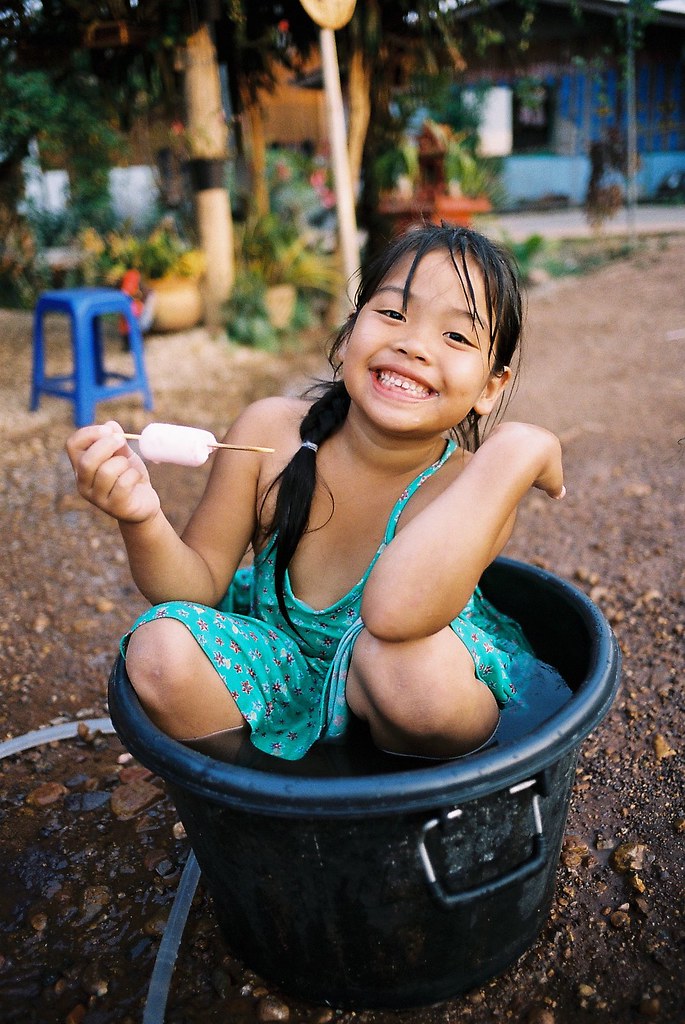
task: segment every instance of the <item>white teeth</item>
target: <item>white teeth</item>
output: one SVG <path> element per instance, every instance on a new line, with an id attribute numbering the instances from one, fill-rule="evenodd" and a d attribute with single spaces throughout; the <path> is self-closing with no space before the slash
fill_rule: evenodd
<path id="1" fill-rule="evenodd" d="M 428 389 L 417 383 L 384 371 L 378 371 L 378 380 L 385 385 L 399 388 L 420 395 L 428 396 L 430 392 Z"/>

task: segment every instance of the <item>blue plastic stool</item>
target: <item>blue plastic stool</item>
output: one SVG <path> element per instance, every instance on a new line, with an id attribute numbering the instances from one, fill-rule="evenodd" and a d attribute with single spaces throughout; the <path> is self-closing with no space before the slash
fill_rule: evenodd
<path id="1" fill-rule="evenodd" d="M 37 409 L 41 394 L 51 394 L 73 401 L 75 425 L 79 427 L 94 422 L 96 404 L 101 401 L 137 391 L 142 391 L 145 409 L 152 409 L 152 399 L 144 364 L 143 340 L 141 331 L 133 311 L 131 298 L 115 288 L 84 287 L 43 292 L 39 297 L 34 312 L 33 335 L 33 368 L 30 410 Z M 71 319 L 73 354 L 73 373 L 59 376 L 45 376 L 44 315 L 52 312 L 67 314 Z M 133 376 L 106 371 L 104 363 L 104 346 L 100 318 L 106 314 L 117 314 L 125 319 L 128 330 L 128 340 L 134 367 Z"/>

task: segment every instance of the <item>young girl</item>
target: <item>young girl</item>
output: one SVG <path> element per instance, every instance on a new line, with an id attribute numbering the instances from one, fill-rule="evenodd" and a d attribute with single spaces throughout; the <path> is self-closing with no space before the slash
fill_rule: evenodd
<path id="1" fill-rule="evenodd" d="M 510 672 L 519 652 L 529 650 L 519 629 L 487 603 L 478 590 L 479 577 L 510 537 L 518 503 L 531 486 L 557 499 L 564 494 L 559 440 L 542 428 L 515 422 L 499 424 L 480 444 L 479 421 L 496 408 L 510 382 L 521 330 L 521 300 L 516 274 L 504 251 L 483 236 L 465 228 L 425 226 L 399 238 L 364 272 L 352 311 L 331 348 L 334 377 L 315 402 L 279 397 L 258 401 L 243 412 L 225 436 L 228 443 L 274 447 L 274 455 L 222 450 L 216 453 L 205 493 L 180 538 L 165 518 L 143 462 L 126 443 L 116 422 L 79 429 L 66 444 L 82 496 L 118 520 L 135 582 L 154 607 L 140 617 L 122 643 L 130 679 L 149 717 L 171 736 L 216 756 L 227 755 L 246 734 L 257 748 L 286 759 L 300 759 L 314 742 L 342 737 L 353 715 L 365 722 L 376 745 L 393 753 L 447 758 L 473 751 L 492 737 L 502 708 L 515 697 Z M 238 567 L 251 546 L 255 563 L 247 570 Z"/>

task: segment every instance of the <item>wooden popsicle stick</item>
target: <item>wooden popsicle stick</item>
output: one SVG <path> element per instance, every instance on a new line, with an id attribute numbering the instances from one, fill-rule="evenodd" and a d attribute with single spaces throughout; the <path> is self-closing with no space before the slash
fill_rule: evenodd
<path id="1" fill-rule="evenodd" d="M 269 447 L 236 445 L 217 442 L 213 444 L 208 445 L 208 447 L 225 449 L 247 451 L 261 453 L 273 453 L 276 449 Z"/>
<path id="2" fill-rule="evenodd" d="M 236 450 L 263 453 L 273 453 L 276 449 L 269 447 L 238 445 L 216 442 L 213 444 L 208 444 L 208 448 L 220 449 Z M 128 440 L 132 439 L 136 440 L 140 439 L 141 434 L 129 433 L 124 433 L 123 437 Z"/>

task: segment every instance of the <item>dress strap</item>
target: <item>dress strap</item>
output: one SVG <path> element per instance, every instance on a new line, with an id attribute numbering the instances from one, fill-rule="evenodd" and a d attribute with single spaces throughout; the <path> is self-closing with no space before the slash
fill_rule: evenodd
<path id="1" fill-rule="evenodd" d="M 391 513 L 386 528 L 384 539 L 384 545 L 390 542 L 394 537 L 398 520 L 408 501 L 424 482 L 440 469 L 451 456 L 458 446 L 454 439 L 449 439 L 442 454 L 439 459 L 417 476 L 407 487 L 400 496 Z"/>

